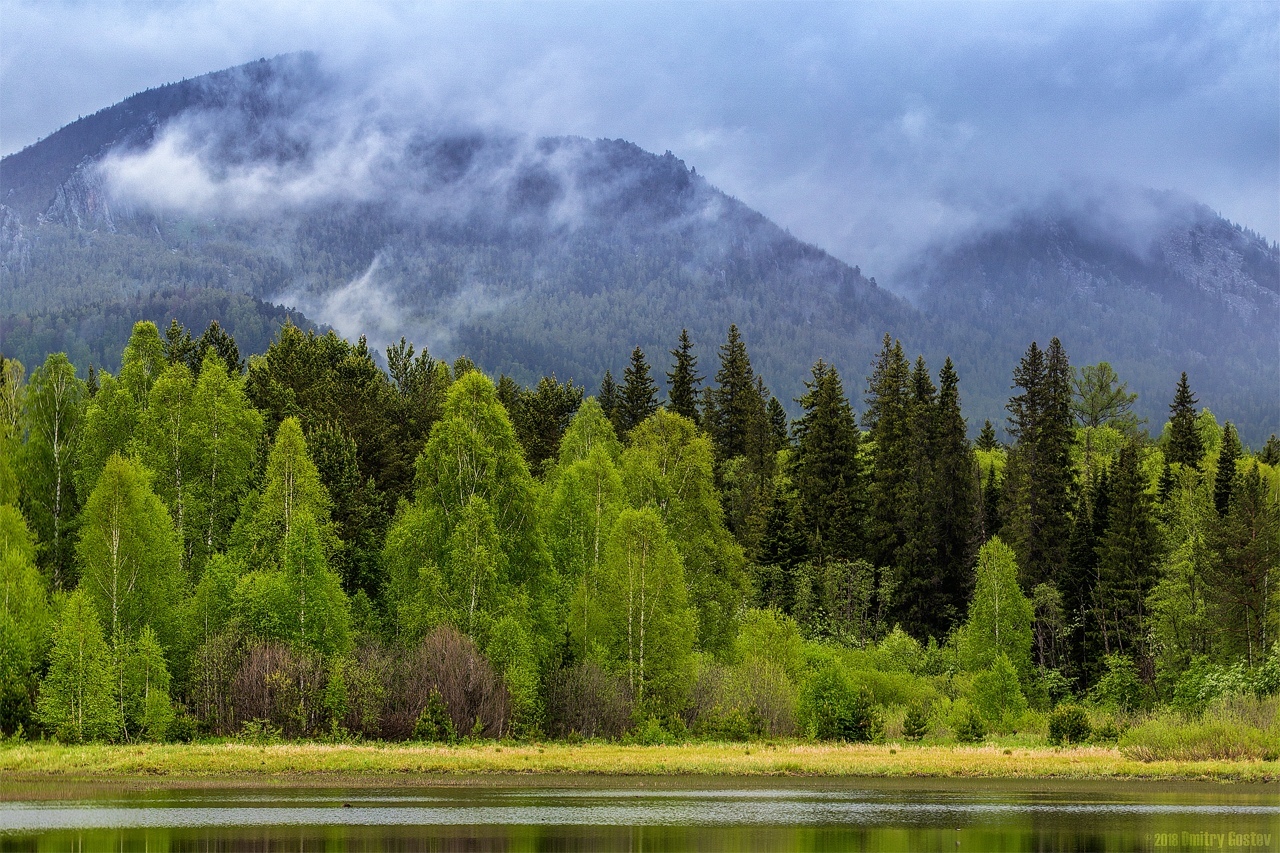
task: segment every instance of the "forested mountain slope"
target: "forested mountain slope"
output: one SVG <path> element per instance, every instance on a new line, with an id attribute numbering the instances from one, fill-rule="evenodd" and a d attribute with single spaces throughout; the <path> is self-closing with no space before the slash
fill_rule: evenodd
<path id="1" fill-rule="evenodd" d="M 211 304 L 237 293 L 237 316 L 220 318 L 231 333 L 256 340 L 261 326 L 281 319 L 275 302 L 351 337 L 366 333 L 377 351 L 403 335 L 443 357 L 467 354 L 483 368 L 530 384 L 550 373 L 594 387 L 607 367 L 620 375 L 619 354 L 638 344 L 660 365 L 685 326 L 705 358 L 736 322 L 774 393 L 792 409 L 810 365 L 821 356 L 861 378 L 885 331 L 936 363 L 955 355 L 972 415 L 1002 421 L 1011 363 L 1031 339 L 1060 335 L 1079 364 L 1108 358 L 1141 394 L 1144 415 L 1162 412 L 1181 368 L 1191 371 L 1204 403 L 1238 421 L 1246 440 L 1259 444 L 1280 422 L 1276 359 L 1276 249 L 1210 215 L 1170 229 L 1157 254 L 1126 248 L 1096 228 L 1043 214 L 929 256 L 903 283 L 921 287 L 920 309 L 715 188 L 673 154 L 654 155 L 622 140 L 533 139 L 406 118 L 322 70 L 316 58 L 303 54 L 262 61 L 147 91 L 66 127 L 0 162 L 0 310 L 4 348 L 35 364 L 49 347 L 74 350 L 80 364 L 119 352 L 127 324 L 106 319 L 121 310 L 165 324 L 163 318 L 127 306 L 156 305 L 157 293 L 179 293 L 184 304 Z"/>
<path id="2" fill-rule="evenodd" d="M 1060 336 L 1078 366 L 1108 360 L 1139 395 L 1137 411 L 1155 425 L 1166 417 L 1172 378 L 1185 369 L 1204 390 L 1201 401 L 1239 424 L 1247 439 L 1258 443 L 1280 426 L 1280 257 L 1276 245 L 1219 217 L 1201 205 L 1153 193 L 1139 193 L 1128 199 L 1111 199 L 1109 214 L 1087 205 L 1051 205 L 1021 216 L 1006 227 L 983 232 L 957 245 L 934 251 L 905 277 L 918 289 L 917 301 L 966 378 L 967 397 L 981 411 L 996 409 L 1008 392 L 1008 377 L 988 368 L 1014 359 L 1027 340 Z M 1113 212 L 1118 208 L 1143 210 L 1145 222 L 1139 227 Z"/>

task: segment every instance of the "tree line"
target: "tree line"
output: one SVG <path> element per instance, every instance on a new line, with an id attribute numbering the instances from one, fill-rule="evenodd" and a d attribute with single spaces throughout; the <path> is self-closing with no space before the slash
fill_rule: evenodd
<path id="1" fill-rule="evenodd" d="M 263 734 L 375 738 L 756 736 L 783 735 L 868 739 L 893 712 L 917 735 L 1018 726 L 1076 696 L 1128 710 L 1158 702 L 1202 703 L 1224 689 L 1271 693 L 1279 687 L 1280 440 L 1253 452 L 1197 402 L 1184 373 L 1161 431 L 1154 437 L 1132 413 L 1135 398 L 1107 363 L 1073 369 L 1059 340 L 1031 344 L 1014 370 L 1005 445 L 989 420 L 971 443 L 951 359 L 935 374 L 888 335 L 868 372 L 858 417 L 836 366 L 817 361 L 793 421 L 753 367 L 743 338 L 732 325 L 707 376 L 686 330 L 660 373 L 636 347 L 621 377 L 605 372 L 596 395 L 547 375 L 532 387 L 486 376 L 464 357 L 446 364 L 402 340 L 378 359 L 365 343 L 284 325 L 264 353 L 247 358 L 215 321 L 198 338 L 175 320 L 162 334 L 153 322 L 136 323 L 115 374 L 91 369 L 83 380 L 63 353 L 30 371 L 13 358 L 0 363 L 0 729 L 73 741 Z"/>

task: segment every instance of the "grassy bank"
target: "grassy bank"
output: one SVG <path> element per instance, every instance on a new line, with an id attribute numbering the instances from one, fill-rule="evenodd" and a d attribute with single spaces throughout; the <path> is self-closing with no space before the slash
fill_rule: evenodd
<path id="1" fill-rule="evenodd" d="M 490 742 L 463 746 L 289 743 L 258 745 L 242 743 L 103 745 L 67 746 L 45 743 L 0 746 L 0 776 L 12 781 L 24 778 L 81 779 L 170 778 L 176 780 L 251 776 L 284 780 L 310 776 L 352 778 L 502 774 L 935 777 L 1197 780 L 1280 781 L 1280 761 L 1169 760 L 1144 762 L 1129 758 L 1116 749 L 1093 747 L 1066 749 L 983 746 L 839 745 L 796 742 L 737 744 L 704 743 L 666 746 L 626 746 L 614 744 L 510 744 Z"/>

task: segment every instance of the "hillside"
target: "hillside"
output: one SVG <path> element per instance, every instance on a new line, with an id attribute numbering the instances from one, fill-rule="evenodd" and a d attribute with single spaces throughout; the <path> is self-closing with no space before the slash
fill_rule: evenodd
<path id="1" fill-rule="evenodd" d="M 173 300 L 211 306 L 234 293 L 239 309 L 223 325 L 254 338 L 288 306 L 300 322 L 328 323 L 349 337 L 365 333 L 376 348 L 405 336 L 446 359 L 465 353 L 487 370 L 530 383 L 546 372 L 594 387 L 607 367 L 619 375 L 631 346 L 641 345 L 660 370 L 682 327 L 688 327 L 708 373 L 729 323 L 741 326 L 756 368 L 789 406 L 817 357 L 835 362 L 855 399 L 881 336 L 889 331 L 936 366 L 947 353 L 958 360 L 970 425 L 1002 420 L 1011 369 L 1029 341 L 1059 334 L 1076 365 L 1108 359 L 1143 397 L 1143 414 L 1158 424 L 1180 369 L 1187 369 L 1204 405 L 1236 421 L 1252 444 L 1279 428 L 1276 249 L 1201 209 L 1177 212 L 1146 242 L 1115 236 L 1088 216 L 1045 209 L 928 254 L 905 278 L 917 305 L 878 286 L 858 268 L 803 242 L 714 186 L 673 154 L 655 155 L 623 140 L 535 139 L 408 118 L 323 72 L 314 57 L 305 54 L 266 60 L 143 92 L 68 126 L 0 163 L 0 347 L 31 360 L 55 346 L 108 357 L 122 344 L 114 317 Z"/>

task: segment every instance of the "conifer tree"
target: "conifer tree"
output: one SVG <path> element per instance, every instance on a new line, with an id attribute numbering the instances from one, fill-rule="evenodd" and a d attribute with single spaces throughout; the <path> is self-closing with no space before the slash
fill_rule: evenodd
<path id="1" fill-rule="evenodd" d="M 230 376 L 238 376 L 244 372 L 244 365 L 237 343 L 231 335 L 221 328 L 217 320 L 212 320 L 197 342 L 197 348 L 193 358 L 194 363 L 193 372 L 202 372 L 204 363 L 211 353 L 221 362 Z"/>
<path id="2" fill-rule="evenodd" d="M 1232 423 L 1228 421 L 1225 425 L 1222 444 L 1218 457 L 1214 493 L 1214 504 L 1219 516 L 1225 516 L 1229 510 L 1232 494 L 1237 477 L 1237 460 L 1241 457 L 1242 450 L 1236 431 Z"/>
<path id="3" fill-rule="evenodd" d="M 766 415 L 773 444 L 776 449 L 786 448 L 790 443 L 790 436 L 789 419 L 785 409 L 775 396 L 770 396 L 766 411 Z"/>
<path id="4" fill-rule="evenodd" d="M 1000 446 L 993 426 L 990 420 L 986 419 L 979 435 L 976 444 L 977 449 L 985 451 L 992 451 L 996 449 Z"/>
<path id="5" fill-rule="evenodd" d="M 1010 455 L 1005 496 L 1008 507 L 1005 529 L 1019 561 L 1025 590 L 1045 581 L 1059 585 L 1066 565 L 1072 522 L 1071 514 L 1074 477 L 1070 455 L 1073 439 L 1071 405 L 1071 370 L 1060 342 L 1055 337 L 1043 353 L 1033 341 L 1014 373 L 1014 383 L 1023 391 L 1009 400 L 1009 433 L 1017 441 Z"/>
<path id="6" fill-rule="evenodd" d="M 615 413 L 615 420 L 620 436 L 624 438 L 658 408 L 657 387 L 650 373 L 650 367 L 641 348 L 637 346 L 632 352 L 629 365 L 624 371 L 624 380 L 617 409 Z"/>
<path id="7" fill-rule="evenodd" d="M 1220 638 L 1220 656 L 1226 660 L 1243 658 L 1249 667 L 1257 666 L 1280 635 L 1280 598 L 1276 591 L 1277 568 L 1280 564 L 1280 506 L 1264 479 L 1256 462 L 1237 480 L 1226 517 L 1212 536 L 1216 558 L 1209 563 L 1207 595 L 1214 627 Z"/>
<path id="8" fill-rule="evenodd" d="M 708 406 L 704 408 L 705 425 L 713 440 L 717 460 L 722 461 L 749 454 L 753 420 L 763 415 L 762 402 L 755 383 L 755 377 L 746 348 L 736 325 L 730 325 L 726 342 L 719 350 L 720 367 L 716 374 L 716 386 L 712 391 Z"/>
<path id="9" fill-rule="evenodd" d="M 1098 582 L 1095 589 L 1098 628 L 1107 654 L 1122 654 L 1139 660 L 1146 656 L 1147 617 L 1146 601 L 1156 581 L 1159 552 L 1158 532 L 1151 514 L 1150 501 L 1140 463 L 1140 450 L 1134 442 L 1122 448 L 1111 475 L 1106 528 L 1098 549 Z"/>
<path id="10" fill-rule="evenodd" d="M 667 408 L 676 413 L 698 423 L 698 405 L 700 393 L 699 388 L 704 378 L 697 370 L 697 357 L 693 352 L 693 347 L 687 329 L 682 329 L 678 346 L 669 353 L 674 359 L 671 371 L 666 374 L 668 385 L 668 393 Z"/>
<path id="11" fill-rule="evenodd" d="M 812 379 L 806 382 L 806 392 L 799 401 L 805 412 L 795 423 L 796 447 L 791 457 L 790 477 L 798 498 L 809 540 L 807 551 L 819 563 L 832 559 L 852 560 L 861 556 L 863 549 L 862 533 L 866 504 L 866 478 L 859 451 L 859 435 L 853 413 L 836 369 L 820 360 L 812 367 Z"/>
<path id="12" fill-rule="evenodd" d="M 1170 415 L 1167 444 L 1165 450 L 1166 459 L 1171 463 L 1178 463 L 1198 469 L 1204 454 L 1203 443 L 1196 424 L 1196 406 L 1198 401 L 1190 390 L 1187 375 L 1184 370 L 1177 386 L 1174 399 L 1170 406 Z"/>
<path id="13" fill-rule="evenodd" d="M 620 398 L 620 392 L 613 378 L 610 370 L 606 370 L 600 386 L 598 401 L 601 408 L 611 424 L 615 422 L 615 413 L 619 406 Z"/>
<path id="14" fill-rule="evenodd" d="M 948 357 L 940 372 L 934 440 L 935 487 L 933 492 L 932 512 L 935 534 L 939 605 L 928 628 L 930 635 L 943 638 L 965 613 L 970 592 L 971 567 L 979 542 L 982 517 L 980 489 L 975 458 L 967 437 L 967 427 L 961 411 L 958 375 Z"/>
<path id="15" fill-rule="evenodd" d="M 910 368 L 900 343 L 886 335 L 869 378 L 863 420 L 873 444 L 868 531 L 869 556 L 876 566 L 895 566 L 898 560 L 898 551 L 905 540 L 902 509 L 905 498 L 907 473 L 910 469 Z"/>
<path id="16" fill-rule="evenodd" d="M 1131 410 L 1139 395 L 1127 391 L 1127 383 L 1122 383 L 1110 364 L 1104 361 L 1094 365 L 1085 366 L 1073 377 L 1074 395 L 1072 410 L 1077 421 L 1082 427 L 1093 428 L 1112 426 L 1129 435 L 1134 434 L 1142 422 Z"/>

